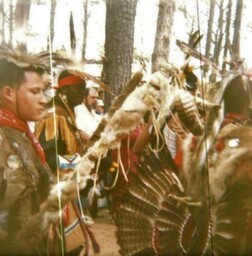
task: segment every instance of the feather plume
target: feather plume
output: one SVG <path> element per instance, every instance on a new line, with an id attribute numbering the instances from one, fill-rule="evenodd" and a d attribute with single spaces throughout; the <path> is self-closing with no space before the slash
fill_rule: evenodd
<path id="1" fill-rule="evenodd" d="M 252 136 L 252 128 L 232 125 L 222 132 L 221 136 L 228 134 L 225 150 L 221 151 L 217 160 L 220 164 L 216 163 L 210 169 L 211 209 L 204 202 L 190 201 L 181 179 L 167 167 L 162 166 L 160 159 L 166 152 L 160 151 L 157 155 L 152 152 L 148 154 L 144 153 L 142 160 L 138 166 L 137 171 L 133 176 L 123 196 L 116 216 L 117 236 L 122 255 L 143 255 L 147 252 L 151 255 L 219 255 L 249 255 L 252 249 L 250 243 L 246 240 L 252 230 L 250 226 L 251 221 L 252 203 L 251 168 L 252 151 L 249 146 Z M 240 137 L 240 144 L 233 148 L 228 147 L 229 140 Z"/>
<path id="2" fill-rule="evenodd" d="M 209 104 L 209 110 L 206 134 L 196 133 L 198 141 L 195 152 L 191 152 L 188 144 L 187 151 L 190 151 L 185 157 L 188 161 L 185 169 L 178 173 L 171 161 L 166 161 L 167 156 L 164 148 L 158 152 L 151 152 L 143 156 L 143 161 L 139 163 L 137 173 L 132 178 L 123 197 L 116 219 L 118 240 L 123 255 L 180 255 L 185 254 L 194 255 L 223 253 L 227 255 L 234 252 L 240 253 L 247 252 L 247 245 L 243 246 L 242 242 L 244 237 L 239 238 L 239 232 L 248 229 L 246 220 L 251 213 L 251 175 L 245 175 L 250 167 L 251 170 L 251 152 L 237 155 L 235 163 L 242 163 L 244 159 L 248 165 L 243 166 L 242 173 L 232 169 L 231 173 L 213 167 L 213 174 L 210 181 L 210 189 L 216 190 L 208 196 L 206 187 L 207 177 L 204 168 L 206 157 L 204 137 L 207 141 L 207 152 L 209 152 L 220 129 L 223 116 L 223 107 L 214 107 L 220 105 L 226 87 L 232 76 L 227 76 L 221 83 L 217 94 L 211 97 L 213 104 Z M 176 107 L 176 102 L 180 101 L 182 107 L 176 111 L 188 113 L 182 118 L 189 118 L 194 125 L 199 125 L 195 98 L 190 97 L 188 110 L 185 96 L 177 92 L 183 88 L 183 80 L 179 69 L 169 66 L 167 73 L 161 72 L 155 72 L 142 86 L 134 88 L 138 78 L 132 83 L 129 90 L 130 94 L 122 97 L 122 101 L 111 111 L 109 119 L 105 120 L 105 126 L 96 142 L 90 147 L 73 173 L 67 176 L 60 189 L 64 202 L 74 194 L 75 185 L 79 189 L 84 188 L 90 175 L 101 158 L 105 157 L 109 149 L 119 148 L 122 135 L 126 135 L 135 128 L 147 111 L 158 112 L 156 122 L 158 130 L 167 110 L 171 110 L 171 105 Z M 58 197 L 58 189 L 53 189 L 48 200 L 48 213 L 46 223 L 50 223 L 50 217 L 54 217 L 54 207 Z M 220 183 L 220 187 L 227 186 L 231 190 L 217 191 L 214 185 Z M 240 203 L 242 216 L 238 216 L 238 210 L 232 202 L 234 196 L 236 204 Z M 216 180 L 215 173 L 223 174 L 222 182 Z M 213 211 L 210 212 L 207 202 L 210 197 Z M 210 242 L 211 238 L 215 240 L 217 246 L 212 248 Z M 228 162 L 224 162 L 222 166 L 227 167 Z M 184 121 L 185 125 L 190 128 L 190 124 Z M 238 181 L 234 182 L 235 176 L 239 177 Z M 234 211 L 234 218 L 229 214 Z M 236 248 L 235 241 L 239 241 Z M 232 167 L 236 166 L 232 161 Z M 245 187 L 245 191 L 239 188 Z"/>
<path id="3" fill-rule="evenodd" d="M 103 89 L 107 92 L 111 94 L 113 97 L 114 95 L 114 94 L 111 89 L 112 88 L 110 88 L 105 84 L 101 81 L 99 80 L 95 77 L 83 71 L 77 70 L 78 69 L 73 69 L 71 70 L 70 68 L 69 73 L 70 73 L 79 77 L 83 79 L 84 80 L 90 80 L 95 83 L 97 84 Z"/>
<path id="4" fill-rule="evenodd" d="M 153 153 L 144 156 L 144 161 L 139 165 L 137 174 L 133 178 L 128 188 L 121 201 L 120 209 L 117 214 L 116 218 L 116 222 L 118 229 L 117 234 L 118 242 L 121 247 L 121 253 L 124 255 L 135 255 L 136 253 L 143 256 L 147 252 L 151 255 L 163 255 L 176 254 L 179 250 L 179 240 L 181 229 L 182 231 L 187 210 L 187 206 L 176 202 L 176 199 L 169 197 L 170 193 L 179 197 L 184 194 L 181 190 L 181 185 L 169 169 L 164 169 L 160 159 L 164 151 L 161 151 L 157 156 Z"/>
<path id="5" fill-rule="evenodd" d="M 189 46 L 194 49 L 195 49 L 203 37 L 203 33 L 202 35 L 200 35 L 200 31 L 198 30 L 196 31 L 191 35 L 189 39 L 188 46 Z M 190 56 L 191 55 L 186 55 L 185 60 L 187 60 Z"/>
<path id="6" fill-rule="evenodd" d="M 67 54 L 53 52 L 53 53 L 47 52 L 49 51 L 44 51 L 36 54 L 32 54 L 23 49 L 14 49 L 11 47 L 7 45 L 1 45 L 0 48 L 0 59 L 5 59 L 8 61 L 13 63 L 18 66 L 22 68 L 27 68 L 32 66 L 32 67 L 44 69 L 48 71 L 52 70 L 51 69 L 51 66 L 62 65 L 73 65 L 74 61 L 70 58 L 65 55 Z"/>
<path id="7" fill-rule="evenodd" d="M 221 69 L 217 67 L 217 66 L 206 57 L 200 53 L 196 50 L 191 47 L 187 44 L 186 43 L 179 40 L 176 40 L 176 43 L 179 47 L 184 53 L 193 57 L 197 59 L 202 61 L 213 68 L 213 69 L 217 71 Z"/>
<path id="8" fill-rule="evenodd" d="M 120 94 L 114 101 L 108 110 L 106 117 L 104 117 L 90 139 L 85 148 L 90 148 L 100 137 L 101 133 L 104 129 L 107 123 L 107 120 L 111 118 L 116 111 L 117 110 L 119 109 L 125 100 L 129 95 L 129 94 L 133 92 L 137 85 L 141 82 L 143 75 L 141 72 L 136 72 L 123 89 L 123 90 Z"/>

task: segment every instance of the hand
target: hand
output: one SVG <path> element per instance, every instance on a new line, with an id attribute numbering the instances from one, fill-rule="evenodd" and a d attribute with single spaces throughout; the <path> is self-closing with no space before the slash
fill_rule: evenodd
<path id="1" fill-rule="evenodd" d="M 79 130 L 80 137 L 83 142 L 85 142 L 89 141 L 90 137 L 87 133 L 81 130 Z"/>

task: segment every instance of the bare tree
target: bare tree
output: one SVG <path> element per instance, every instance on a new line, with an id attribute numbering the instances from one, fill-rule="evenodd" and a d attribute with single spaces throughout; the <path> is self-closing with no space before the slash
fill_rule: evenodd
<path id="1" fill-rule="evenodd" d="M 49 40 L 51 44 L 51 47 L 53 47 L 54 33 L 54 22 L 55 18 L 56 6 L 56 0 L 51 0 L 50 18 L 50 40 Z"/>
<path id="2" fill-rule="evenodd" d="M 70 36 L 70 42 L 71 50 L 73 55 L 75 54 L 76 46 L 76 37 L 74 27 L 73 13 L 71 11 L 70 16 L 69 22 Z"/>
<path id="3" fill-rule="evenodd" d="M 213 58 L 214 63 L 217 64 L 219 63 L 220 54 L 222 49 L 223 35 L 224 20 L 223 15 L 224 10 L 223 7 L 223 0 L 221 0 L 219 6 L 218 4 L 219 10 L 218 28 L 215 36 L 215 44 Z"/>
<path id="4" fill-rule="evenodd" d="M 21 48 L 26 49 L 26 38 L 28 31 L 28 27 L 27 25 L 29 20 L 31 4 L 32 3 L 31 0 L 17 0 L 15 8 L 14 22 L 15 24 L 15 34 L 19 33 L 19 37 L 16 37 L 16 40 L 19 47 L 21 50 Z"/>
<path id="5" fill-rule="evenodd" d="M 5 35 L 5 27 L 6 15 L 4 5 L 4 1 L 2 1 L 0 2 L 1 18 L 1 43 L 5 43 L 6 42 Z"/>
<path id="6" fill-rule="evenodd" d="M 234 50 L 235 48 L 235 53 L 234 53 L 236 58 L 240 58 L 240 35 L 242 19 L 243 4 L 243 0 L 237 0 L 236 9 L 235 19 L 234 24 L 234 30 L 233 41 L 232 46 Z"/>
<path id="7" fill-rule="evenodd" d="M 31 4 L 31 0 L 17 0 L 16 4 L 15 13 L 15 29 L 17 30 L 22 29 L 26 26 L 29 19 L 29 16 Z"/>
<path id="8" fill-rule="evenodd" d="M 9 16 L 9 39 L 10 37 L 9 42 L 9 43 L 12 47 L 13 41 L 13 32 L 14 24 L 13 26 L 14 15 L 13 8 L 14 10 L 13 5 L 13 0 L 10 0 L 9 5 L 9 11 L 10 9 Z"/>
<path id="9" fill-rule="evenodd" d="M 213 29 L 213 25 L 215 13 L 215 8 L 216 0 L 211 0 L 210 3 L 209 17 L 208 22 L 208 28 L 207 32 L 206 45 L 205 55 L 208 59 L 210 57 L 211 49 L 212 39 Z"/>
<path id="10" fill-rule="evenodd" d="M 82 59 L 85 60 L 86 50 L 87 39 L 87 35 L 88 29 L 87 31 L 88 23 L 88 18 L 89 20 L 88 13 L 88 8 L 89 4 L 88 6 L 89 1 L 88 0 L 84 0 L 83 5 L 84 14 L 83 27 L 83 37 L 82 54 Z"/>
<path id="11" fill-rule="evenodd" d="M 137 0 L 106 0 L 106 19 L 105 56 L 107 60 L 103 65 L 102 78 L 103 82 L 109 86 L 116 95 L 121 91 L 122 87 L 126 84 L 131 75 L 131 66 L 133 59 L 134 28 L 134 24 L 136 12 L 136 8 Z M 105 103 L 106 107 L 110 106 L 111 102 L 111 95 L 105 95 Z"/>
<path id="12" fill-rule="evenodd" d="M 171 32 L 173 23 L 173 20 L 175 8 L 175 1 L 173 0 L 159 0 L 159 10 L 157 22 L 157 26 L 155 39 L 155 43 L 153 52 L 152 57 L 152 72 L 154 72 L 159 69 L 160 64 L 168 62 L 169 57 L 170 43 Z"/>
<path id="13" fill-rule="evenodd" d="M 229 0 L 228 3 L 226 15 L 226 19 L 225 34 L 225 39 L 223 55 L 223 65 L 222 67 L 224 71 L 226 67 L 225 61 L 227 57 L 229 46 L 230 48 L 230 28 L 231 24 L 232 8 L 232 0 Z"/>

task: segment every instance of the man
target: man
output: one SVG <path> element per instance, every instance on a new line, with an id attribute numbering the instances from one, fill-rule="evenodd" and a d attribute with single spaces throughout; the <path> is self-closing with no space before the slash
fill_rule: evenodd
<path id="1" fill-rule="evenodd" d="M 64 175 L 73 171 L 75 166 L 78 162 L 83 152 L 83 142 L 82 138 L 87 136 L 84 132 L 80 132 L 77 128 L 75 118 L 74 107 L 78 105 L 83 101 L 86 83 L 83 77 L 82 77 L 73 70 L 63 70 L 58 77 L 58 85 L 56 88 L 56 96 L 46 105 L 46 112 L 42 120 L 37 124 L 35 134 L 39 140 L 44 149 L 48 163 L 53 171 L 53 173 L 61 179 L 63 179 Z M 86 215 L 84 220 L 86 223 L 83 222 L 81 214 L 74 199 L 65 206 L 63 213 L 64 219 L 63 218 L 64 234 L 64 245 L 66 252 L 70 255 L 78 255 L 83 248 L 86 238 L 86 224 L 90 224 L 91 220 Z M 89 185 L 85 191 L 80 191 L 85 194 L 89 187 Z M 94 238 L 92 242 L 96 243 Z M 90 180 L 90 186 L 92 185 Z"/>
<path id="2" fill-rule="evenodd" d="M 85 90 L 85 80 L 73 74 L 67 70 L 65 70 L 60 73 L 58 80 L 58 85 L 56 88 L 56 95 L 47 105 L 46 112 L 42 120 L 37 124 L 35 133 L 37 138 L 38 138 L 44 149 L 47 157 L 47 161 L 55 173 L 57 170 L 57 166 L 58 156 L 74 155 L 77 153 L 82 154 L 82 143 L 80 131 L 77 128 L 75 118 L 74 107 L 78 105 L 83 101 Z"/>
<path id="3" fill-rule="evenodd" d="M 33 62 L 31 56 L 27 60 L 23 55 L 18 56 L 12 53 L 10 49 L 4 53 L 1 48 L 0 57 L 0 165 L 0 255 L 41 255 L 46 253 L 47 230 L 42 227 L 43 219 L 41 212 L 41 208 L 42 204 L 46 199 L 51 187 L 53 179 L 52 175 L 46 162 L 45 156 L 42 148 L 30 130 L 27 123 L 29 121 L 37 121 L 42 117 L 46 101 L 43 94 L 44 89 L 43 75 L 44 71 L 44 67 L 35 57 Z"/>
<path id="4" fill-rule="evenodd" d="M 95 87 L 92 86 L 88 88 L 87 87 L 85 97 L 82 104 L 78 106 L 75 108 L 76 118 L 76 123 L 78 128 L 88 134 L 89 138 L 90 138 L 98 126 L 101 119 L 100 115 L 96 114 L 95 110 L 97 105 L 98 93 L 98 92 Z"/>

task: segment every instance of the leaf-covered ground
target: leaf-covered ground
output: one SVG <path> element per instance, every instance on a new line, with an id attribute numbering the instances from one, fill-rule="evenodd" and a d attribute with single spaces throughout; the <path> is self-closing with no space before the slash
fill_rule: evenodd
<path id="1" fill-rule="evenodd" d="M 107 208 L 102 208 L 104 209 L 99 209 L 97 218 L 94 219 L 94 224 L 90 227 L 93 232 L 101 248 L 101 252 L 99 254 L 95 254 L 92 252 L 91 256 L 97 255 L 98 256 L 119 256 L 119 247 L 117 243 L 116 237 L 115 235 L 116 227 L 113 222 L 112 218 Z"/>

